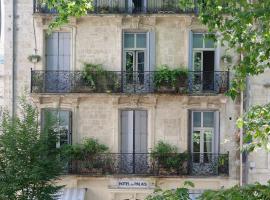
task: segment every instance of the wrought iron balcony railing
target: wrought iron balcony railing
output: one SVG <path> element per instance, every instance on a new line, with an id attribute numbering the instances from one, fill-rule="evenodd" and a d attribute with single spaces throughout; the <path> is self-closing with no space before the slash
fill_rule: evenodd
<path id="1" fill-rule="evenodd" d="M 191 0 L 183 6 L 178 0 L 93 0 L 93 7 L 87 12 L 90 14 L 147 14 L 163 14 L 168 13 L 166 14 L 183 13 L 194 13 L 196 9 L 196 0 Z M 47 5 L 42 3 L 42 0 L 33 0 L 33 6 L 34 4 L 33 13 L 41 13 L 56 14 L 58 10 L 54 9 L 48 9 Z"/>
<path id="2" fill-rule="evenodd" d="M 157 71 L 132 72 L 120 71 L 91 72 L 89 75 L 81 71 L 49 71 L 31 70 L 31 92 L 34 93 L 160 93 L 183 94 L 216 94 L 225 93 L 229 87 L 229 71 L 213 71 L 209 72 L 203 71 L 189 71 L 186 76 L 173 77 L 175 79 L 168 79 L 160 77 Z"/>
<path id="3" fill-rule="evenodd" d="M 86 156 L 85 158 L 78 160 L 72 160 L 69 165 L 68 173 L 71 174 L 87 175 L 91 176 L 114 175 L 132 175 L 155 176 L 179 176 L 183 175 L 198 176 L 216 176 L 220 175 L 227 176 L 229 175 L 229 154 L 190 154 L 186 153 L 168 154 L 164 154 L 160 155 L 147 153 L 120 153 L 116 154 L 98 154 Z M 204 159 L 201 159 L 197 160 L 198 156 Z"/>

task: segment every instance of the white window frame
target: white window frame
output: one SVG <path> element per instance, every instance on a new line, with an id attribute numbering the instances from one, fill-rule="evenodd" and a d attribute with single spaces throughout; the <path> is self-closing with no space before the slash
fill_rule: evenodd
<path id="1" fill-rule="evenodd" d="M 216 69 L 217 68 L 215 60 L 216 60 L 217 52 L 216 53 L 217 48 L 213 47 L 215 48 L 206 48 L 205 45 L 205 39 L 206 35 L 210 35 L 212 33 L 204 33 L 196 32 L 192 32 L 192 41 L 193 39 L 192 43 L 193 45 L 194 43 L 194 38 L 193 36 L 196 35 L 203 35 L 203 47 L 201 48 L 194 48 L 192 44 L 192 70 L 195 71 L 194 67 L 195 65 L 195 61 L 194 56 L 196 52 L 201 52 L 202 54 L 201 67 L 201 71 L 203 71 L 203 52 L 206 51 L 213 51 L 215 54 L 214 61 L 215 65 L 214 63 L 214 69 Z"/>
<path id="2" fill-rule="evenodd" d="M 215 112 L 217 111 L 209 110 L 192 110 L 191 113 L 191 145 L 191 153 L 198 153 L 199 155 L 207 153 L 212 154 L 216 153 L 215 150 L 216 143 L 215 136 L 217 131 L 215 129 L 217 122 L 216 123 Z M 204 152 L 204 133 L 208 131 L 212 131 L 213 135 L 212 136 L 212 152 Z M 213 127 L 204 127 L 203 124 L 203 114 L 208 112 L 211 113 L 213 113 L 214 121 Z M 193 149 L 193 138 L 195 130 L 200 132 L 200 152 L 194 152 Z M 194 127 L 193 121 L 194 119 L 194 114 L 195 112 L 199 112 L 201 115 L 201 123 L 200 127 Z M 204 161 L 204 157 L 200 156 L 200 163 L 203 163 Z"/>

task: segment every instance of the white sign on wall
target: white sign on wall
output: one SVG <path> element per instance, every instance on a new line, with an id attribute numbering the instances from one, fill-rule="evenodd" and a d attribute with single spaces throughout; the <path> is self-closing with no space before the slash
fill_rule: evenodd
<path id="1" fill-rule="evenodd" d="M 114 180 L 111 184 L 111 188 L 124 189 L 153 189 L 155 184 L 148 181 L 139 179 L 116 179 L 118 180 Z"/>
<path id="2" fill-rule="evenodd" d="M 146 181 L 140 181 L 134 180 L 130 181 L 124 180 L 119 180 L 118 183 L 118 188 L 149 188 L 149 183 Z"/>

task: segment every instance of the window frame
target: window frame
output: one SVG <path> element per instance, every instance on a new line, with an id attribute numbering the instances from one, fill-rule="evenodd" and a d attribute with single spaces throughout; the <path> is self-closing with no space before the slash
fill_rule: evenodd
<path id="1" fill-rule="evenodd" d="M 56 144 L 56 148 L 60 148 L 61 144 L 60 131 L 60 113 L 63 112 L 67 112 L 68 114 L 68 119 L 67 140 L 67 144 L 72 144 L 73 135 L 72 132 L 73 132 L 72 129 L 73 120 L 72 115 L 73 114 L 71 110 L 67 109 L 63 109 L 49 108 L 42 108 L 41 111 L 41 127 L 44 128 L 45 124 L 45 112 L 56 112 L 57 120 L 57 127 L 58 131 L 57 136 L 58 136 L 58 140 Z"/>
<path id="2" fill-rule="evenodd" d="M 217 114 L 220 113 L 216 110 L 191 110 L 190 125 L 190 150 L 192 154 L 197 153 L 200 155 L 209 154 L 211 155 L 212 154 L 218 153 L 219 149 L 219 131 L 217 127 L 218 124 L 219 126 L 219 117 L 217 117 Z M 204 138 L 204 133 L 208 131 L 212 131 L 213 135 L 212 136 L 212 143 L 211 148 L 212 152 L 204 152 L 204 147 L 205 143 Z M 206 113 L 209 112 L 213 113 L 213 126 L 211 127 L 204 127 L 203 122 L 203 118 L 204 113 Z M 200 133 L 200 144 L 199 142 L 200 148 L 200 152 L 194 152 L 193 136 L 195 131 L 201 132 Z M 201 120 L 200 127 L 194 127 L 194 113 L 196 113 L 196 112 L 200 113 Z M 204 162 L 204 156 L 200 156 L 200 158 L 199 162 L 202 163 Z"/>

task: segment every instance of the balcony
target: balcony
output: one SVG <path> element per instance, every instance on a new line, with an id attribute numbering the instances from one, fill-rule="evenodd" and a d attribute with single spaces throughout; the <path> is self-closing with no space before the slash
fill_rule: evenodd
<path id="1" fill-rule="evenodd" d="M 181 5 L 178 0 L 93 0 L 93 8 L 88 10 L 88 14 L 173 14 L 190 13 L 194 13 L 196 9 L 196 0 L 190 0 L 190 2 L 185 5 Z M 33 12 L 36 13 L 55 14 L 58 12 L 54 9 L 48 9 L 47 5 L 42 4 L 42 0 L 34 0 L 34 4 Z"/>
<path id="2" fill-rule="evenodd" d="M 115 154 L 105 154 L 91 155 L 80 160 L 72 160 L 69 165 L 68 174 L 94 176 L 115 175 L 131 175 L 164 177 L 171 176 L 229 176 L 229 154 L 198 154 L 194 153 L 192 154 L 184 153 L 164 155 L 155 155 L 147 153 L 117 153 Z"/>
<path id="3" fill-rule="evenodd" d="M 213 71 L 209 72 L 203 71 L 189 71 L 185 77 L 180 76 L 173 80 L 166 80 L 162 82 L 157 82 L 158 72 L 154 71 L 135 72 L 117 71 L 107 71 L 100 73 L 94 71 L 87 75 L 82 71 L 53 71 L 31 70 L 31 93 L 51 93 L 55 94 L 76 93 L 103 93 L 126 94 L 148 94 L 152 93 L 161 94 L 196 95 L 209 95 L 225 93 L 229 87 L 229 71 Z"/>

